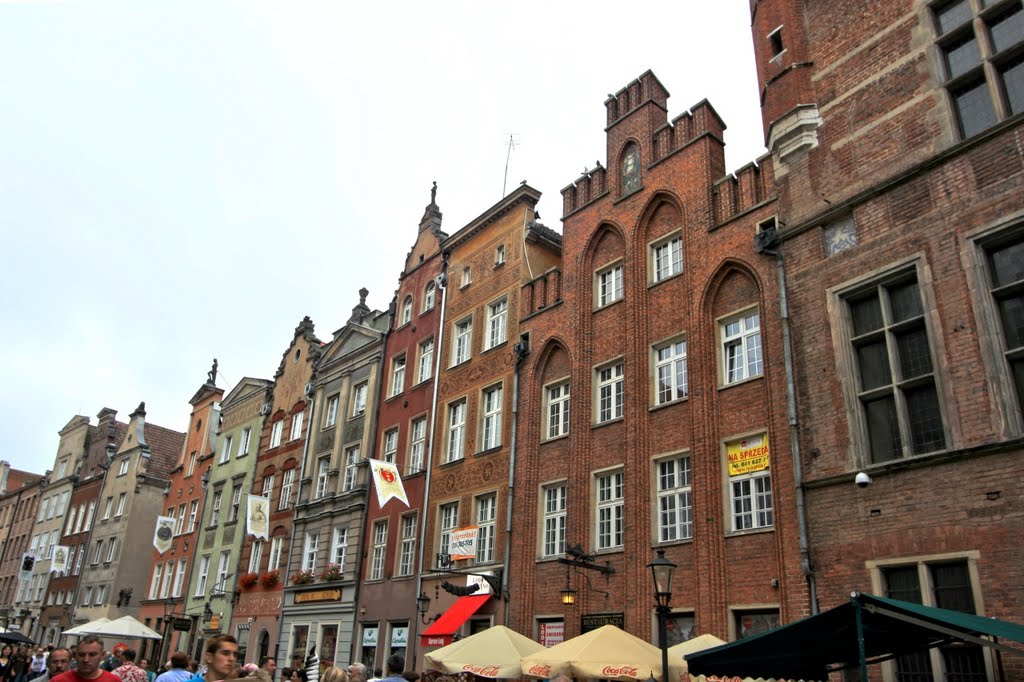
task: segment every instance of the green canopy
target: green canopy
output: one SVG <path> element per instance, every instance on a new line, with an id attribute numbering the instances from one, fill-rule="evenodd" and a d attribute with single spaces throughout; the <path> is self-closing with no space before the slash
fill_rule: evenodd
<path id="1" fill-rule="evenodd" d="M 1024 643 L 1024 626 L 991 618 L 864 594 L 854 593 L 848 603 L 759 635 L 687 656 L 690 674 L 746 677 L 783 678 L 793 680 L 825 680 L 830 670 L 860 666 L 863 679 L 867 679 L 865 665 L 955 641 L 968 641 L 1018 653 L 983 637 L 991 637 Z"/>

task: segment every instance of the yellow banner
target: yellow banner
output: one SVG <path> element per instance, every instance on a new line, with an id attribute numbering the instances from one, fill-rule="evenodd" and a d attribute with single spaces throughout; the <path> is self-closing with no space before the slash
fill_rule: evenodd
<path id="1" fill-rule="evenodd" d="M 770 465 L 770 457 L 768 441 L 766 434 L 762 434 L 726 443 L 729 475 L 735 476 L 768 469 Z"/>

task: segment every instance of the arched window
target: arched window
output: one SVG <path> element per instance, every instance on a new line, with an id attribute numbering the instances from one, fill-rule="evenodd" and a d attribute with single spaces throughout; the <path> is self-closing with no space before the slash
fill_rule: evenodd
<path id="1" fill-rule="evenodd" d="M 620 181 L 621 195 L 626 195 L 640 189 L 640 163 L 638 146 L 634 143 L 631 143 L 626 146 L 621 158 L 620 171 Z"/>
<path id="2" fill-rule="evenodd" d="M 413 301 L 411 296 L 407 296 L 403 303 L 401 318 L 401 326 L 411 322 L 412 316 Z"/>
<path id="3" fill-rule="evenodd" d="M 422 311 L 425 312 L 433 309 L 435 302 L 435 284 L 432 279 L 426 286 L 425 291 Z"/>

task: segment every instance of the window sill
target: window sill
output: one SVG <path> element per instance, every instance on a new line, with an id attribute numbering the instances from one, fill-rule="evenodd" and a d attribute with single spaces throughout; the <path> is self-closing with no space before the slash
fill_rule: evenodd
<path id="1" fill-rule="evenodd" d="M 362 411 L 357 413 L 350 416 L 347 420 L 349 421 L 357 419 L 365 416 L 365 410 Z"/>
<path id="2" fill-rule="evenodd" d="M 660 280 L 652 281 L 648 283 L 648 289 L 651 289 L 665 283 L 677 278 L 681 277 L 685 271 L 681 271 L 677 273 L 671 274 Z"/>
<path id="3" fill-rule="evenodd" d="M 613 206 L 632 197 L 637 194 L 643 190 L 643 186 L 641 183 L 640 185 L 627 193 L 622 194 L 620 197 L 613 202 Z"/>
<path id="4" fill-rule="evenodd" d="M 591 429 L 595 429 L 599 428 L 624 421 L 624 416 L 600 422 L 591 422 Z"/>
<path id="5" fill-rule="evenodd" d="M 421 380 L 412 386 L 409 390 L 415 390 L 420 388 L 426 385 L 429 385 L 433 377 L 431 376 Z"/>
<path id="6" fill-rule="evenodd" d="M 448 370 L 451 371 L 466 365 L 470 362 L 471 358 L 467 358 L 456 363 L 449 365 Z"/>
<path id="7" fill-rule="evenodd" d="M 439 464 L 440 468 L 453 467 L 456 465 L 461 464 L 465 462 L 465 457 L 460 457 L 460 458 L 445 462 Z"/>
<path id="8" fill-rule="evenodd" d="M 241 459 L 248 456 L 248 451 L 240 453 L 236 455 L 235 459 Z"/>
<path id="9" fill-rule="evenodd" d="M 459 287 L 459 291 L 464 290 L 470 287 L 472 283 L 473 282 L 469 282 L 462 284 Z"/>
<path id="10" fill-rule="evenodd" d="M 602 305 L 595 305 L 592 310 L 593 314 L 594 313 L 608 309 L 616 305 L 621 303 L 625 300 L 624 296 L 613 301 L 606 303 Z"/>
<path id="11" fill-rule="evenodd" d="M 500 261 L 502 262 L 495 263 L 493 267 L 493 270 L 497 270 L 505 266 L 507 262 L 508 261 Z"/>
<path id="12" fill-rule="evenodd" d="M 391 402 L 398 398 L 402 397 L 404 391 L 398 393 L 392 394 L 388 396 L 384 399 L 384 402 L 387 403 Z"/>
<path id="13" fill-rule="evenodd" d="M 762 374 L 758 375 L 734 382 L 726 384 L 720 384 L 717 388 L 719 391 L 746 384 L 763 379 L 764 375 Z"/>
<path id="14" fill-rule="evenodd" d="M 238 521 L 237 519 L 233 520 L 230 520 L 225 522 L 223 525 L 225 528 L 231 526 L 233 526 L 237 525 Z"/>
<path id="15" fill-rule="evenodd" d="M 728 531 L 725 534 L 725 538 L 739 537 L 775 532 L 775 525 L 766 527 L 740 530 Z"/>
<path id="16" fill-rule="evenodd" d="M 506 339 L 494 345 L 482 350 L 480 354 L 482 356 L 490 353 L 496 350 L 500 349 L 508 343 L 507 337 Z"/>
<path id="17" fill-rule="evenodd" d="M 688 395 L 682 398 L 679 398 L 662 403 L 650 406 L 649 408 L 649 412 L 652 412 L 675 405 L 688 402 L 689 397 Z"/>
<path id="18" fill-rule="evenodd" d="M 663 548 L 686 545 L 692 544 L 694 540 L 692 537 L 686 539 L 666 541 L 659 541 L 652 544 L 652 548 Z"/>
<path id="19" fill-rule="evenodd" d="M 569 434 L 565 433 L 560 435 L 559 435 L 542 439 L 540 444 L 543 445 L 547 443 L 550 443 L 568 438 Z"/>
<path id="20" fill-rule="evenodd" d="M 477 457 L 484 456 L 496 453 L 501 451 L 503 446 L 500 444 L 486 450 L 475 452 L 472 456 Z"/>

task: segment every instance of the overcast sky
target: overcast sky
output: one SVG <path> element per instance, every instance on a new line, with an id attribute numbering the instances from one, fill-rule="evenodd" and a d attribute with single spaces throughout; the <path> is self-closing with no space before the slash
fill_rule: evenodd
<path id="1" fill-rule="evenodd" d="M 345 323 L 363 285 L 371 308 L 387 308 L 435 179 L 446 232 L 453 233 L 501 198 L 509 133 L 518 141 L 509 161 L 508 187 L 525 180 L 544 193 L 539 208 L 544 223 L 560 231 L 561 190 L 604 155 L 605 99 L 650 68 L 670 92 L 670 119 L 707 97 L 726 122 L 727 167 L 733 171 L 764 153 L 746 0 L 651 2 L 302 2 L 126 1 L 0 3 L 0 225 L 4 263 L 0 281 L 0 423 L 4 425 L 0 457 L 18 468 L 41 472 L 52 467 L 60 429 L 77 413 L 93 418 L 102 407 L 116 408 L 122 421 L 144 399 L 149 421 L 184 431 L 191 397 L 217 356 L 226 391 L 245 375 L 271 378 L 299 320 L 309 314 L 325 342 Z"/>

